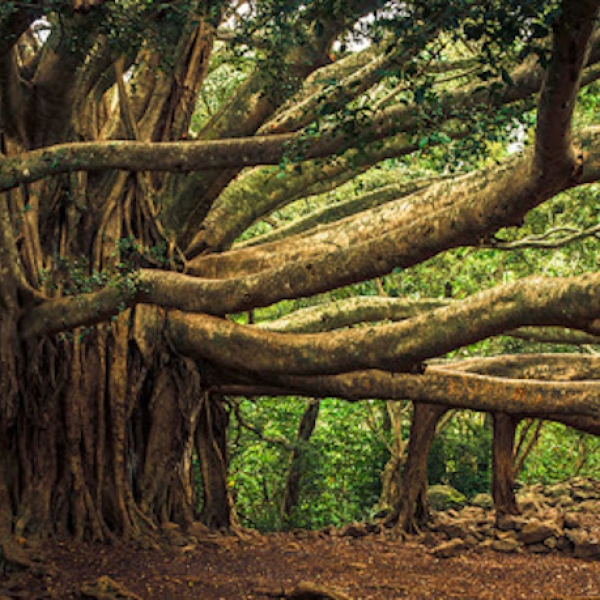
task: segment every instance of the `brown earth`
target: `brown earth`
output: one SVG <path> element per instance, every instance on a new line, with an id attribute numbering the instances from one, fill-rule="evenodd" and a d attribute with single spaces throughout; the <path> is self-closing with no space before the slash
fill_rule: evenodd
<path id="1" fill-rule="evenodd" d="M 504 554 L 488 549 L 471 549 L 453 558 L 439 559 L 431 556 L 430 547 L 440 540 L 426 538 L 401 541 L 376 533 L 356 538 L 320 532 L 277 533 L 262 536 L 252 531 L 236 535 L 207 534 L 198 543 L 164 549 L 143 549 L 116 545 L 58 543 L 37 548 L 37 553 L 49 570 L 45 575 L 34 575 L 31 571 L 0 573 L 0 599 L 13 598 L 41 599 L 46 598 L 195 599 L 210 600 L 223 599 L 314 598 L 386 599 L 407 598 L 483 598 L 506 599 L 529 598 L 600 598 L 600 561 L 586 561 L 556 553 L 541 555 L 527 553 Z M 314 592 L 319 587 L 329 590 L 329 595 Z"/>

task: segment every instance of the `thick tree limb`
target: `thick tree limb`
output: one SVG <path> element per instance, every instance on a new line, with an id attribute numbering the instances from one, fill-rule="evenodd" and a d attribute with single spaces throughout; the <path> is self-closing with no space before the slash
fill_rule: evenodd
<path id="1" fill-rule="evenodd" d="M 396 374 L 374 371 L 333 376 L 321 376 L 317 378 L 276 376 L 271 378 L 271 387 L 258 383 L 225 384 L 218 387 L 223 393 L 247 395 L 285 395 L 291 393 L 310 395 L 310 390 L 324 385 L 322 394 L 346 399 L 352 401 L 369 398 L 400 400 L 410 399 L 416 402 L 427 401 L 419 399 L 431 392 L 443 406 L 443 394 L 449 392 L 446 405 L 450 407 L 489 411 L 494 412 L 501 411 L 516 415 L 546 418 L 595 435 L 600 435 L 600 417 L 568 414 L 569 406 L 585 404 L 581 399 L 588 391 L 597 398 L 600 382 L 597 378 L 600 365 L 598 357 L 578 354 L 520 354 L 496 357 L 476 358 L 430 366 L 423 375 Z M 547 388 L 534 385 L 543 382 L 552 387 L 558 385 L 564 398 L 569 398 L 561 411 L 556 413 L 548 412 L 553 404 L 546 405 L 544 394 Z M 535 384 L 526 388 L 527 400 L 524 395 L 515 402 L 501 393 L 505 382 L 511 384 L 510 392 L 514 392 L 519 384 Z M 495 389 L 490 396 L 486 396 L 483 403 L 477 395 L 487 383 Z M 466 395 L 462 394 L 461 387 L 470 389 L 471 383 L 476 387 Z M 447 375 L 446 384 L 457 384 L 446 388 L 442 382 Z M 426 392 L 429 381 L 434 381 L 435 385 Z M 459 386 L 461 374 L 469 373 Z M 534 401 L 529 406 L 525 406 L 528 399 Z M 480 378 L 470 379 L 471 374 Z M 432 374 L 438 379 L 429 379 Z M 539 391 L 541 397 L 534 398 Z"/>
<path id="2" fill-rule="evenodd" d="M 550 177 L 563 168 L 572 168 L 575 151 L 571 137 L 571 123 L 580 83 L 582 70 L 588 57 L 590 40 L 595 29 L 600 7 L 598 0 L 564 0 L 562 6 L 560 16 L 554 28 L 552 57 L 546 75 L 538 107 L 535 152 L 536 160 Z"/>
<path id="3" fill-rule="evenodd" d="M 243 231 L 257 220 L 295 199 L 295 194 L 285 194 L 285 187 L 293 189 L 295 180 L 304 190 L 311 181 L 303 172 L 300 176 L 288 173 L 283 180 L 277 180 L 278 188 L 276 193 L 265 186 L 265 178 L 268 182 L 271 174 L 262 169 L 256 169 L 239 178 L 227 188 L 209 212 L 186 252 L 189 259 L 206 250 L 222 250 L 232 243 Z M 471 106 L 475 112 L 483 106 L 497 106 L 529 98 L 539 90 L 543 80 L 543 71 L 531 60 L 513 72 L 513 86 L 504 85 L 500 90 L 496 81 L 484 86 L 473 84 L 445 96 L 440 102 L 438 121 L 448 120 L 456 116 L 457 106 L 464 112 Z M 398 131 L 412 135 L 400 136 L 395 144 L 396 158 L 413 152 L 417 149 L 411 136 L 423 125 L 415 107 L 403 105 L 384 110 L 374 119 L 370 127 L 361 128 L 360 139 L 366 143 L 359 155 L 359 162 L 373 164 L 388 156 L 380 156 L 381 152 L 377 150 L 377 141 L 372 149 L 367 143 L 372 139 L 378 140 Z M 600 74 L 595 68 L 584 74 L 584 82 L 594 81 Z M 574 163 L 570 168 L 575 173 L 582 161 L 580 156 L 570 156 Z M 310 157 L 316 146 L 309 144 L 302 152 L 304 158 Z M 453 138 L 464 136 L 466 132 L 458 124 L 458 131 L 450 132 Z M 568 169 L 553 171 L 553 177 L 564 176 Z M 323 133 L 321 150 L 327 145 L 327 135 Z M 343 145 L 343 136 L 338 136 L 335 140 Z M 319 171 L 317 167 L 314 177 L 318 177 Z"/>
<path id="4" fill-rule="evenodd" d="M 380 187 L 372 191 L 339 203 L 329 205 L 314 211 L 305 216 L 265 234 L 251 238 L 235 245 L 236 249 L 259 245 L 286 238 L 300 233 L 304 233 L 316 227 L 332 223 L 357 213 L 412 194 L 442 179 L 448 179 L 448 176 L 417 179 L 403 183 L 395 183 Z"/>
<path id="5" fill-rule="evenodd" d="M 282 334 L 262 332 L 212 317 L 171 312 L 168 320 L 173 342 L 182 353 L 204 358 L 234 370 L 286 374 L 324 374 L 375 368 L 403 372 L 426 359 L 441 356 L 452 350 L 524 325 L 557 325 L 581 327 L 600 313 L 600 296 L 596 287 L 600 282 L 600 275 L 588 275 L 564 280 L 529 278 L 517 283 L 492 289 L 450 306 L 437 309 L 426 314 L 393 324 L 320 334 Z M 439 331 L 445 332 L 441 340 Z"/>
<path id="6" fill-rule="evenodd" d="M 451 301 L 442 299 L 420 299 L 394 298 L 374 296 L 362 296 L 332 302 L 298 310 L 278 319 L 259 323 L 256 327 L 275 332 L 314 333 L 334 330 L 350 326 L 389 320 L 398 321 L 423 314 L 433 309 L 448 305 Z M 504 332 L 504 335 L 538 343 L 585 345 L 600 344 L 600 337 L 592 334 L 556 327 L 520 327 L 522 328 Z"/>
<path id="7" fill-rule="evenodd" d="M 149 144 L 145 143 L 120 141 L 61 144 L 3 160 L 0 164 L 0 191 L 5 191 L 21 183 L 29 183 L 50 175 L 81 170 L 120 169 L 149 171 L 187 172 L 221 168 L 276 164 L 292 149 L 299 139 L 299 134 L 281 134 L 270 136 L 259 136 L 202 142 L 162 143 Z M 400 129 L 406 130 L 415 119 L 408 108 L 402 107 L 409 121 L 403 122 L 397 109 L 388 109 L 374 122 L 362 143 L 387 137 Z M 527 74 L 519 77 L 515 74 L 515 86 L 501 97 L 506 101 L 514 101 L 528 97 L 540 88 L 541 78 L 537 70 L 531 67 Z M 341 150 L 345 144 L 357 142 L 355 137 L 336 136 L 334 142 L 323 136 L 303 149 L 303 159 L 329 156 Z M 468 89 L 454 96 L 448 107 L 454 107 L 455 101 L 470 102 L 476 97 L 479 104 L 484 100 Z M 496 99 L 496 88 L 490 83 L 490 89 L 483 94 L 488 100 L 493 88 Z"/>
<path id="8" fill-rule="evenodd" d="M 273 385 L 279 385 L 281 390 L 319 397 L 335 397 L 355 401 L 370 399 L 408 400 L 491 413 L 496 412 L 543 418 L 571 418 L 577 415 L 600 421 L 600 380 L 569 382 L 519 380 L 468 373 L 458 373 L 429 368 L 425 374 L 417 375 L 371 370 L 335 375 L 312 377 L 272 376 Z M 228 393 L 234 392 L 225 386 Z"/>
<path id="9" fill-rule="evenodd" d="M 134 171 L 156 171 L 187 172 L 214 168 L 239 167 L 261 164 L 277 164 L 283 155 L 286 144 L 294 140 L 294 134 L 203 142 L 150 143 L 126 141 L 116 141 L 60 144 L 3 160 L 0 164 L 0 191 L 4 191 L 23 183 L 30 183 L 47 176 L 82 170 L 123 169 Z"/>
<path id="10" fill-rule="evenodd" d="M 287 316 L 271 321 L 264 321 L 256 325 L 260 328 L 275 332 L 314 333 L 333 330 L 363 323 L 389 320 L 398 321 L 417 316 L 425 312 L 448 304 L 447 300 L 431 299 L 415 300 L 411 299 L 371 296 L 344 299 L 295 311 Z"/>
<path id="11" fill-rule="evenodd" d="M 295 287 L 318 272 L 323 280 L 338 276 L 341 285 L 382 275 L 397 267 L 408 267 L 433 255 L 442 249 L 430 252 L 425 247 L 429 244 L 443 244 L 443 250 L 456 246 L 477 245 L 498 230 L 502 221 L 504 226 L 519 224 L 527 210 L 558 193 L 561 189 L 546 190 L 546 184 L 557 184 L 557 180 L 549 181 L 530 170 L 533 165 L 524 159 L 511 161 L 499 169 L 472 173 L 450 184 L 436 184 L 408 198 L 366 211 L 343 221 L 323 227 L 314 233 L 260 246 L 231 251 L 215 256 L 199 257 L 190 264 L 188 272 L 208 277 L 235 277 L 245 273 L 288 268 L 298 269 L 293 280 Z M 343 276 L 355 269 L 364 269 L 362 277 L 343 281 Z M 574 184 L 569 174 L 565 174 L 563 183 L 566 189 Z M 415 251 L 421 256 L 415 261 L 408 256 Z M 600 128 L 593 128 L 592 138 L 600 135 Z M 587 164 L 581 178 L 589 178 Z M 328 270 L 334 265 L 338 267 L 335 273 Z M 300 266 L 305 264 L 310 272 L 305 272 Z M 285 267 L 293 261 L 295 267 Z M 388 268 L 377 268 L 387 263 Z"/>

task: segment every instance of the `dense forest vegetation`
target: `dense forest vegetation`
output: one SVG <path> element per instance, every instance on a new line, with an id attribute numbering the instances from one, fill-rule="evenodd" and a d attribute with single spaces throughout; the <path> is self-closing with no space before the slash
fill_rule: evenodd
<path id="1" fill-rule="evenodd" d="M 350 1 L 90 0 L 24 0 L 0 5 L 0 546 L 7 561 L 30 564 L 18 538 L 154 539 L 166 522 L 186 528 L 199 519 L 211 528 L 257 527 L 262 530 L 333 525 L 376 518 L 402 535 L 428 521 L 427 483 L 450 484 L 467 498 L 489 491 L 499 515 L 519 513 L 514 491 L 520 482 L 549 482 L 597 470 L 600 426 L 600 299 L 599 246 L 600 112 L 598 1 Z"/>

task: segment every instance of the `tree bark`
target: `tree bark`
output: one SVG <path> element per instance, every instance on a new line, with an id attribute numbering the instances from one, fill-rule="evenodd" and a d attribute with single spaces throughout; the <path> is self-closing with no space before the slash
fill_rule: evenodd
<path id="1" fill-rule="evenodd" d="M 514 440 L 517 427 L 520 420 L 518 416 L 501 413 L 494 413 L 493 455 L 492 468 L 492 494 L 494 501 L 497 515 L 510 514 L 515 515 L 520 514 L 517 504 L 514 490 L 515 483 Z"/>
<path id="2" fill-rule="evenodd" d="M 237 525 L 237 519 L 231 495 L 228 488 L 228 465 L 227 428 L 229 419 L 221 397 L 214 394 L 205 394 L 199 416 L 198 427 L 196 433 L 196 448 L 202 476 L 203 490 L 203 508 L 200 517 L 201 521 L 211 528 L 228 530 L 232 526 Z"/>
<path id="3" fill-rule="evenodd" d="M 430 517 L 427 499 L 427 459 L 435 434 L 437 423 L 446 411 L 445 407 L 423 404 L 415 404 L 410 436 L 399 496 L 395 500 L 392 512 L 385 520 L 388 525 L 393 524 L 397 532 L 406 533 L 412 533 L 419 532 L 422 526 L 426 524 Z"/>
<path id="4" fill-rule="evenodd" d="M 301 485 L 301 480 L 303 473 L 303 463 L 305 456 L 305 448 L 315 428 L 317 422 L 320 405 L 320 400 L 308 400 L 298 428 L 296 439 L 296 447 L 292 451 L 290 457 L 290 464 L 286 481 L 282 505 L 282 514 L 285 522 L 289 523 L 293 516 L 293 509 L 298 506 L 300 497 Z"/>

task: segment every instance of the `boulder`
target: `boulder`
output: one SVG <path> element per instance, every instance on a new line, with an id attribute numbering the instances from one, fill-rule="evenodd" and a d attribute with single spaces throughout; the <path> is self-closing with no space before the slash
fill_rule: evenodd
<path id="1" fill-rule="evenodd" d="M 569 482 L 563 482 L 551 485 L 550 485 L 545 488 L 544 493 L 545 495 L 550 497 L 557 498 L 561 497 L 565 495 L 569 495 L 570 487 Z"/>
<path id="2" fill-rule="evenodd" d="M 479 493 L 471 500 L 471 504 L 475 507 L 481 507 L 479 508 L 489 509 L 493 508 L 494 504 L 493 498 L 490 494 L 484 493 Z"/>
<path id="3" fill-rule="evenodd" d="M 520 531 L 527 524 L 528 520 L 518 515 L 504 514 L 499 514 L 497 517 L 496 525 L 498 529 L 505 531 L 515 530 Z"/>
<path id="4" fill-rule="evenodd" d="M 600 540 L 591 537 L 576 544 L 574 544 L 573 556 L 577 558 L 594 559 L 600 559 Z"/>
<path id="5" fill-rule="evenodd" d="M 567 529 L 578 529 L 581 525 L 581 518 L 579 514 L 571 512 L 567 512 L 564 517 L 564 527 Z"/>
<path id="6" fill-rule="evenodd" d="M 543 543 L 535 543 L 537 544 L 532 544 L 526 547 L 528 548 L 526 549 L 533 553 L 542 554 L 547 554 L 551 552 L 551 548 L 550 548 Z"/>
<path id="7" fill-rule="evenodd" d="M 440 544 L 431 550 L 431 554 L 436 558 L 450 558 L 462 553 L 469 548 L 467 544 L 463 539 L 456 538 Z"/>
<path id="8" fill-rule="evenodd" d="M 450 539 L 457 538 L 466 538 L 471 532 L 471 528 L 468 522 L 461 520 L 455 520 L 457 521 L 443 522 L 439 523 L 435 528 L 435 531 L 446 534 Z"/>
<path id="9" fill-rule="evenodd" d="M 427 494 L 428 501 L 431 508 L 440 511 L 461 508 L 467 504 L 467 499 L 463 494 L 451 486 L 438 484 L 429 487 Z"/>
<path id="10" fill-rule="evenodd" d="M 495 536 L 496 534 L 497 539 L 502 540 L 506 540 L 517 541 L 517 533 L 514 531 L 505 531 L 497 530 Z"/>
<path id="11" fill-rule="evenodd" d="M 495 551 L 509 553 L 520 551 L 522 546 L 517 540 L 513 539 L 497 539 L 492 542 L 491 546 Z"/>
<path id="12" fill-rule="evenodd" d="M 525 525 L 519 534 L 520 541 L 528 545 L 536 544 L 542 542 L 546 539 L 557 534 L 555 526 L 551 523 L 532 520 Z"/>
<path id="13" fill-rule="evenodd" d="M 349 537 L 356 538 L 363 537 L 367 536 L 369 532 L 368 527 L 364 524 L 355 522 L 347 525 L 340 530 L 339 535 L 345 537 Z"/>

